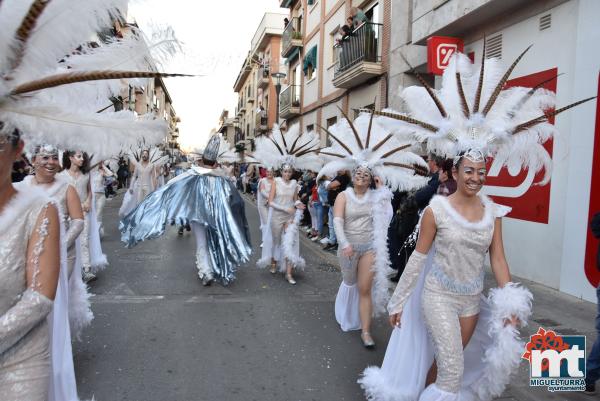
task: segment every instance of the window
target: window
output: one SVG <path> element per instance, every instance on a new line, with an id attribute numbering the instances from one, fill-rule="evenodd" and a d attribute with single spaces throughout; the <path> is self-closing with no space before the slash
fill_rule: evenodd
<path id="1" fill-rule="evenodd" d="M 315 0 L 307 0 L 307 5 L 313 5 L 315 4 Z"/>
<path id="2" fill-rule="evenodd" d="M 330 33 L 329 42 L 330 40 L 331 58 L 331 64 L 336 64 L 338 61 L 339 54 L 338 45 L 338 41 L 341 40 L 341 36 L 339 33 L 340 29 L 339 25 Z"/>
<path id="3" fill-rule="evenodd" d="M 314 131 L 314 124 L 310 124 L 306 126 L 306 131 L 309 132 Z"/>
<path id="4" fill-rule="evenodd" d="M 328 129 L 337 123 L 337 116 L 335 116 L 326 120 L 326 124 Z M 326 146 L 328 147 L 332 145 L 332 143 L 331 139 L 328 134 L 326 138 Z"/>
<path id="5" fill-rule="evenodd" d="M 306 52 L 304 57 L 303 68 L 304 74 L 307 78 L 309 80 L 313 78 L 316 72 L 317 68 L 317 47 L 315 44 L 310 50 Z"/>

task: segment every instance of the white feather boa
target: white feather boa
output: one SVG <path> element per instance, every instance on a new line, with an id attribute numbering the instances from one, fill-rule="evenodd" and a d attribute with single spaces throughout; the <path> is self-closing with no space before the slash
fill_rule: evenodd
<path id="1" fill-rule="evenodd" d="M 303 215 L 303 210 L 296 210 L 292 224 L 288 225 L 282 237 L 282 251 L 284 258 L 282 258 L 280 265 L 280 272 L 286 272 L 286 259 L 296 269 L 304 270 L 306 262 L 299 254 L 299 229 L 298 227 Z"/>
<path id="2" fill-rule="evenodd" d="M 388 247 L 388 229 L 392 216 L 392 209 L 391 205 L 392 193 L 386 186 L 372 192 L 373 243 L 375 254 L 375 258 L 373 266 L 374 276 L 372 288 L 372 297 L 374 310 L 375 314 L 384 314 L 386 311 L 386 306 L 390 296 L 392 284 L 389 278 L 394 272 L 391 268 Z"/>

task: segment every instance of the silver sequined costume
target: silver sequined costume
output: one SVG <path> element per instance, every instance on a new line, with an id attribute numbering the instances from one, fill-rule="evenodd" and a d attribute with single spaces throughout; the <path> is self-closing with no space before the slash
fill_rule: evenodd
<path id="1" fill-rule="evenodd" d="M 48 198 L 32 196 L 23 191 L 18 193 L 0 214 L 0 290 L 0 398 L 4 401 L 45 401 L 48 395 L 50 376 L 49 331 L 47 316 L 52 310 L 53 302 L 33 289 L 27 287 L 26 278 L 26 256 L 29 245 L 35 246 L 34 254 L 41 255 L 43 242 L 47 232 L 44 227 L 48 220 L 43 218 L 48 202 Z M 30 244 L 30 239 L 36 229 L 41 239 L 38 244 Z M 37 220 L 42 217 L 40 226 L 36 226 Z"/>

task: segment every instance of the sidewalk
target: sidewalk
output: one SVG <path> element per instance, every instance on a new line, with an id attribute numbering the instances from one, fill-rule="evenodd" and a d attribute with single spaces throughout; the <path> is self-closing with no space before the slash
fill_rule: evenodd
<path id="1" fill-rule="evenodd" d="M 521 332 L 523 340 L 528 340 L 531 335 L 536 333 L 540 327 L 549 330 L 553 330 L 562 335 L 585 335 L 587 342 L 586 346 L 588 353 L 596 337 L 595 325 L 596 305 L 528 280 L 513 276 L 513 281 L 520 282 L 530 290 L 534 296 L 533 309 L 533 315 L 527 327 L 522 328 Z M 529 365 L 523 360 L 508 389 L 498 400 L 523 401 L 579 401 L 600 399 L 600 393 L 593 396 L 587 395 L 580 392 L 559 392 L 553 393 L 542 387 L 537 388 L 529 386 Z M 306 236 L 304 231 L 300 230 L 300 242 L 311 251 L 317 253 L 329 263 L 337 268 L 338 262 L 336 254 L 322 250 L 320 244 L 310 241 Z M 495 286 L 495 279 L 488 269 L 485 280 L 485 288 L 491 288 Z M 244 194 L 244 198 L 253 204 L 255 203 L 251 196 Z"/>

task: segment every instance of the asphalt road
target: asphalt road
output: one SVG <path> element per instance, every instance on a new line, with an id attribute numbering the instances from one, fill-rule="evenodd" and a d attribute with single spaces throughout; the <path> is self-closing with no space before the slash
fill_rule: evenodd
<path id="1" fill-rule="evenodd" d="M 203 287 L 197 277 L 194 263 L 195 241 L 189 232 L 178 238 L 175 228 L 170 228 L 162 239 L 142 243 L 133 249 L 124 249 L 118 240 L 117 215 L 120 198 L 108 201 L 105 213 L 106 237 L 102 243 L 111 265 L 90 285 L 93 293 L 92 307 L 95 317 L 91 327 L 86 330 L 81 342 L 74 343 L 75 365 L 81 399 L 151 401 L 192 400 L 297 401 L 320 400 L 364 400 L 360 387 L 355 383 L 360 373 L 368 364 L 378 364 L 382 359 L 389 332 L 384 321 L 378 321 L 373 330 L 375 339 L 380 345 L 373 352 L 362 348 L 358 332 L 343 333 L 336 324 L 333 313 L 333 303 L 341 277 L 335 266 L 335 257 L 317 250 L 315 246 L 302 246 L 302 253 L 307 262 L 306 271 L 298 274 L 296 287 L 288 284 L 280 274 L 273 275 L 254 266 L 259 254 L 258 214 L 252 204 L 247 203 L 247 212 L 255 251 L 252 260 L 240 270 L 237 281 L 227 287 L 216 285 Z"/>
<path id="2" fill-rule="evenodd" d="M 216 284 L 204 288 L 197 277 L 194 261 L 195 241 L 190 232 L 178 237 L 175 228 L 170 227 L 161 239 L 143 243 L 128 251 L 119 242 L 117 213 L 121 200 L 117 198 L 108 202 L 105 213 L 106 237 L 102 244 L 111 264 L 91 286 L 94 321 L 73 348 L 80 399 L 143 401 L 322 401 L 365 400 L 356 381 L 365 366 L 381 364 L 391 329 L 385 320 L 376 319 L 372 332 L 378 345 L 371 352 L 362 347 L 358 332 L 342 333 L 335 321 L 332 305 L 341 279 L 335 255 L 322 251 L 304 238 L 300 250 L 307 262 L 306 271 L 296 275 L 298 285 L 290 286 L 280 274 L 274 275 L 254 267 L 259 253 L 258 216 L 254 204 L 247 202 L 246 207 L 255 252 L 251 261 L 241 268 L 236 282 L 226 288 Z M 534 283 L 522 280 L 534 293 L 534 313 L 529 326 L 522 330 L 522 338 L 527 338 L 541 326 L 566 334 L 586 334 L 590 348 L 595 337 L 594 320 L 596 306 Z M 529 387 L 529 367 L 524 361 L 501 399 L 507 401 L 574 401 L 594 399 L 581 393 L 550 393 L 546 389 Z M 486 281 L 487 287 L 495 285 L 489 272 Z"/>

